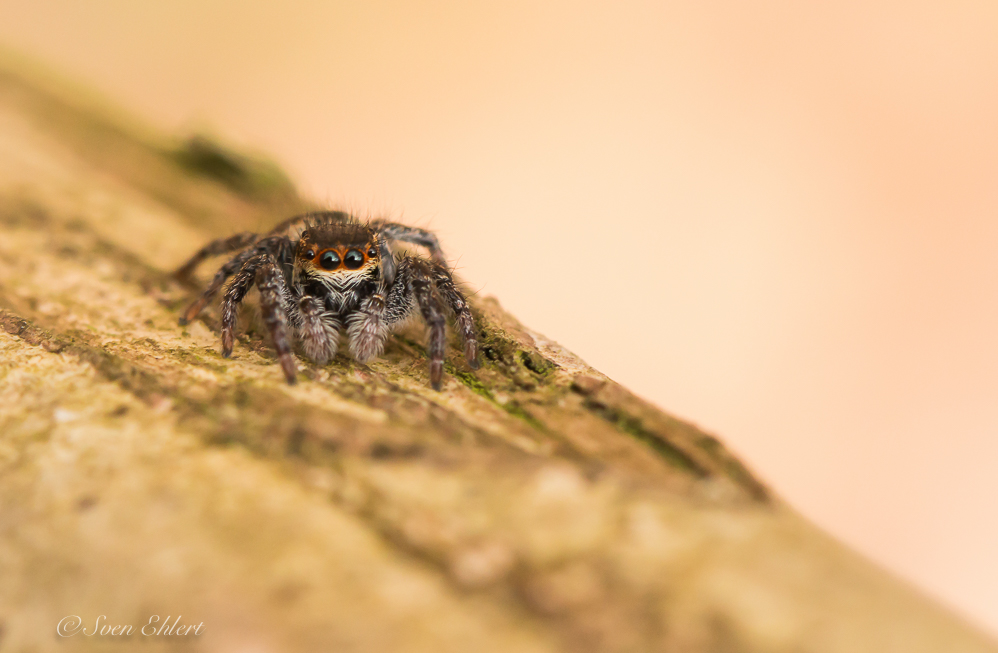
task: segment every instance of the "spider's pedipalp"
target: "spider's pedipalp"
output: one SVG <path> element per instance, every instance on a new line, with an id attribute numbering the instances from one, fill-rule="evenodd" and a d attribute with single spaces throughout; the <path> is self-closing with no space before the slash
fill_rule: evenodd
<path id="1" fill-rule="evenodd" d="M 335 356 L 338 344 L 339 332 L 342 326 L 333 314 L 325 310 L 322 300 L 306 294 L 299 302 L 299 311 L 301 315 L 301 325 L 298 331 L 305 355 L 319 365 L 325 365 Z"/>
<path id="2" fill-rule="evenodd" d="M 390 329 L 384 320 L 386 304 L 385 298 L 380 294 L 374 294 L 363 301 L 357 311 L 350 316 L 348 324 L 348 331 L 350 338 L 350 351 L 353 358 L 359 362 L 366 363 L 379 356 L 383 350 Z"/>

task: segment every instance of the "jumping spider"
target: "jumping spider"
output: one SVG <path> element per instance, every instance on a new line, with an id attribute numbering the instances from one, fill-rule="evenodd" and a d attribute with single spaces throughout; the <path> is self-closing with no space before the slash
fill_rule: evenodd
<path id="1" fill-rule="evenodd" d="M 243 233 L 207 244 L 175 273 L 181 278 L 188 277 L 205 258 L 235 251 L 240 252 L 220 268 L 203 294 L 186 309 L 179 321 L 182 326 L 195 319 L 233 274 L 222 300 L 222 356 L 229 357 L 232 351 L 238 306 L 254 283 L 259 290 L 262 313 L 288 384 L 296 383 L 296 370 L 289 336 L 296 336 L 304 355 L 323 366 L 335 356 L 341 330 L 347 332 L 351 356 L 360 362 L 368 362 L 381 354 L 388 336 L 418 310 L 429 329 L 428 355 L 431 387 L 441 389 L 445 343 L 446 311 L 452 312 L 463 341 L 465 358 L 473 369 L 478 369 L 478 344 L 468 304 L 447 267 L 436 236 L 422 229 L 384 221 L 361 222 L 343 212 L 315 212 L 287 219 L 266 234 Z M 390 246 L 394 240 L 428 248 L 431 259 L 410 255 L 395 257 Z M 301 230 L 296 239 L 287 234 L 296 227 Z"/>

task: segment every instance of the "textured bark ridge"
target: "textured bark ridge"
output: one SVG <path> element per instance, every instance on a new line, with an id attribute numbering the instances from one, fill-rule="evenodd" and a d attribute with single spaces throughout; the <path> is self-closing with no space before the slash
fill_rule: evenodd
<path id="1" fill-rule="evenodd" d="M 131 650 L 448 652 L 591 651 L 901 652 L 998 650 L 985 637 L 818 531 L 776 499 L 718 440 L 646 403 L 506 313 L 493 297 L 472 300 L 484 350 L 482 370 L 471 371 L 452 340 L 443 392 L 429 389 L 421 326 L 393 338 L 383 358 L 362 366 L 341 355 L 321 369 L 300 359 L 300 384 L 286 386 L 249 301 L 233 359 L 219 356 L 217 310 L 182 328 L 178 311 L 197 293 L 168 274 L 206 240 L 242 230 L 263 229 L 309 205 L 275 167 L 199 139 L 176 142 L 115 117 L 111 110 L 6 63 L 0 82 L 0 651 Z M 199 634 L 147 635 L 141 629 L 155 615 L 180 626 L 203 624 Z M 61 638 L 56 625 L 72 614 L 82 619 L 84 631 Z M 91 634 L 97 624 L 133 626 L 128 636 Z"/>

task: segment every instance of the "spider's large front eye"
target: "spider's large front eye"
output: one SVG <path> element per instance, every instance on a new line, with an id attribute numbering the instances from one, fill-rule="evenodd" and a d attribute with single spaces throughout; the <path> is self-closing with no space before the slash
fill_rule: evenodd
<path id="1" fill-rule="evenodd" d="M 344 256 L 344 263 L 347 268 L 354 270 L 360 268 L 363 264 L 364 260 L 364 256 L 362 252 L 355 249 L 350 249 Z"/>
<path id="2" fill-rule="evenodd" d="M 330 270 L 336 269 L 340 264 L 340 257 L 333 251 L 328 251 L 323 253 L 320 259 L 320 265 L 323 269 Z"/>

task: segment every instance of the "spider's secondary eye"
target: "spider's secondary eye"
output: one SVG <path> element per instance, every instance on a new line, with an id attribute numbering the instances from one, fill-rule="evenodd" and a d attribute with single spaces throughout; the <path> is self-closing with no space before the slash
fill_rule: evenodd
<path id="1" fill-rule="evenodd" d="M 364 260 L 364 256 L 362 252 L 355 249 L 350 249 L 344 256 L 344 264 L 349 269 L 359 269 L 363 264 Z"/>
<path id="2" fill-rule="evenodd" d="M 334 251 L 327 251 L 320 257 L 320 266 L 327 270 L 332 270 L 337 268 L 340 264 L 340 258 Z"/>
<path id="3" fill-rule="evenodd" d="M 308 259 L 313 259 L 315 256 L 315 251 L 311 249 L 310 249 L 305 252 L 305 257 Z"/>
<path id="4" fill-rule="evenodd" d="M 368 257 L 373 258 L 377 256 L 377 249 L 373 246 L 369 248 L 367 253 Z"/>

